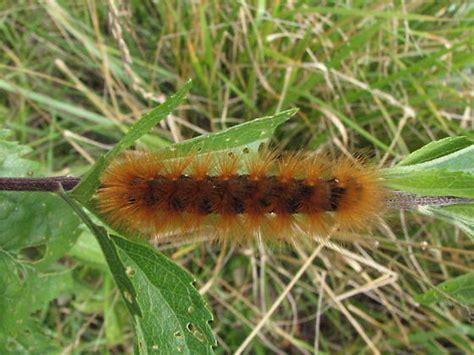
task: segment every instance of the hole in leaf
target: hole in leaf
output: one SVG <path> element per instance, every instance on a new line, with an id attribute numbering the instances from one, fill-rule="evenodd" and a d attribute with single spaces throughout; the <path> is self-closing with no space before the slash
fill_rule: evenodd
<path id="1" fill-rule="evenodd" d="M 203 342 L 205 341 L 205 337 L 197 328 L 193 323 L 188 323 L 186 327 L 187 327 L 187 330 L 191 332 L 195 338 L 196 337 L 199 341 Z"/>
<path id="2" fill-rule="evenodd" d="M 136 273 L 136 270 L 129 266 L 128 266 L 125 271 L 126 271 L 126 273 L 129 277 L 133 277 Z"/>
<path id="3" fill-rule="evenodd" d="M 21 269 L 18 269 L 16 270 L 17 274 L 18 277 L 21 282 L 24 282 L 26 278 L 26 276 L 25 272 Z"/>
<path id="4" fill-rule="evenodd" d="M 174 334 L 175 337 L 178 338 L 182 338 L 183 336 L 181 332 L 180 331 L 176 331 Z"/>
<path id="5" fill-rule="evenodd" d="M 133 303 L 133 299 L 131 294 L 126 290 L 124 290 L 123 293 L 123 295 L 127 302 L 128 301 L 129 303 Z"/>
<path id="6" fill-rule="evenodd" d="M 37 246 L 32 246 L 21 249 L 19 256 L 20 259 L 25 261 L 32 262 L 37 262 L 44 258 L 47 249 L 46 245 L 39 245 Z"/>

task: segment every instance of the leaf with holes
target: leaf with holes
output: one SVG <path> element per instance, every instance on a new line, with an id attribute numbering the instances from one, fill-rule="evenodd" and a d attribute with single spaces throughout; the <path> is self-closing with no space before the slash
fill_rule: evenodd
<path id="1" fill-rule="evenodd" d="M 255 119 L 251 121 L 240 124 L 219 132 L 212 133 L 194 138 L 165 149 L 166 150 L 171 150 L 175 153 L 177 157 L 191 153 L 205 153 L 211 151 L 216 151 L 233 150 L 246 148 L 251 149 L 256 149 L 260 144 L 269 140 L 277 127 L 292 117 L 299 109 L 292 109 L 283 111 L 274 115 Z"/>
<path id="2" fill-rule="evenodd" d="M 31 318 L 31 314 L 36 311 L 46 308 L 49 302 L 60 295 L 73 290 L 74 284 L 73 278 L 71 270 L 62 270 L 52 273 L 42 273 L 27 263 L 23 263 L 14 259 L 8 253 L 4 252 L 0 254 L 0 287 L 1 291 L 0 306 L 0 352 L 4 353 L 2 348 L 6 343 L 9 337 L 11 339 L 21 338 L 22 332 L 27 331 L 35 321 Z"/>
<path id="3" fill-rule="evenodd" d="M 212 346 L 216 343 L 208 323 L 213 318 L 205 302 L 192 284 L 192 278 L 189 274 L 158 251 L 148 246 L 116 236 L 109 235 L 105 229 L 95 224 L 76 202 L 64 193 L 63 197 L 88 227 L 96 238 L 133 319 L 137 338 L 137 346 L 140 353 L 156 352 L 171 353 L 180 351 L 184 353 L 212 353 Z"/>
<path id="4" fill-rule="evenodd" d="M 135 317 L 138 347 L 141 353 L 156 351 L 161 353 L 206 354 L 213 353 L 212 347 L 216 343 L 208 322 L 212 320 L 212 315 L 203 299 L 193 285 L 193 279 L 189 274 L 160 253 L 148 246 L 139 244 L 117 236 L 111 236 L 117 247 L 118 253 L 126 269 L 127 274 L 137 292 L 136 301 L 144 311 L 141 317 Z"/>

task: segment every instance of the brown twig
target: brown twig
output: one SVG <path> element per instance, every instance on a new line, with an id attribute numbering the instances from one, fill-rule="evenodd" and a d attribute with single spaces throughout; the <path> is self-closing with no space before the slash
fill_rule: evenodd
<path id="1" fill-rule="evenodd" d="M 61 189 L 61 185 L 63 190 L 71 190 L 80 183 L 80 178 L 69 176 L 59 176 L 57 177 L 48 177 L 28 178 L 6 177 L 0 177 L 0 191 L 20 191 L 55 192 Z"/>

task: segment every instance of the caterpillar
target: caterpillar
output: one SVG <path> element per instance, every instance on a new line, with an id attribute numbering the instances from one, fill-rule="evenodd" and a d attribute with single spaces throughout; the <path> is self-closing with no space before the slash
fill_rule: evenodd
<path id="1" fill-rule="evenodd" d="M 113 162 L 102 175 L 100 187 L 97 192 L 97 204 L 99 212 L 114 227 L 158 239 L 173 235 L 177 236 L 196 232 L 205 229 L 212 239 L 234 242 L 245 242 L 257 238 L 267 241 L 283 241 L 290 242 L 305 235 L 325 236 L 333 227 L 342 230 L 362 229 L 373 224 L 374 220 L 382 213 L 387 192 L 376 168 L 366 163 L 362 159 L 345 157 L 331 160 L 327 156 L 304 152 L 291 153 L 280 156 L 267 149 L 257 153 L 243 154 L 227 153 L 191 154 L 181 159 L 172 159 L 160 153 L 128 152 Z"/>

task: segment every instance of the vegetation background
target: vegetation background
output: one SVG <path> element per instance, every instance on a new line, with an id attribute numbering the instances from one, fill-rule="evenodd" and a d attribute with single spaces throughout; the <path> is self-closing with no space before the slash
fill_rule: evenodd
<path id="1" fill-rule="evenodd" d="M 273 142 L 283 149 L 329 149 L 339 153 L 365 151 L 384 167 L 393 166 L 412 151 L 442 137 L 473 136 L 474 5 L 467 1 L 96 1 L 0 1 L 0 113 L 1 135 L 19 143 L 2 144 L 3 174 L 35 170 L 44 175 L 81 175 L 118 141 L 131 124 L 193 78 L 189 99 L 139 144 L 143 147 L 155 149 L 294 107 L 301 108 L 297 114 L 279 128 Z M 158 248 L 196 277 L 196 285 L 209 302 L 216 320 L 211 324 L 218 342 L 217 353 L 230 353 L 239 348 L 264 317 L 271 316 L 245 350 L 254 353 L 291 353 L 380 351 L 471 352 L 474 330 L 469 306 L 474 300 L 471 290 L 467 300 L 420 305 L 416 297 L 435 285 L 472 271 L 474 251 L 471 238 L 452 225 L 413 213 L 394 212 L 384 225 L 368 234 L 346 236 L 353 241 L 316 251 L 307 248 L 263 247 L 222 248 L 208 243 L 186 243 Z M 58 208 L 58 196 L 39 197 L 23 195 L 16 200 L 5 195 L 0 209 L 1 283 L 17 288 L 17 304 L 0 301 L 2 329 L 14 329 L 18 336 L 7 341 L 11 352 L 131 352 L 133 348 L 133 326 L 99 248 L 90 232 L 64 207 Z M 10 161 L 21 162 L 21 168 L 8 168 Z M 19 211 L 21 202 L 36 208 Z M 281 297 L 276 313 L 268 312 Z M 306 264 L 300 279 L 294 276 Z M 29 225 L 14 222 L 27 220 Z"/>

